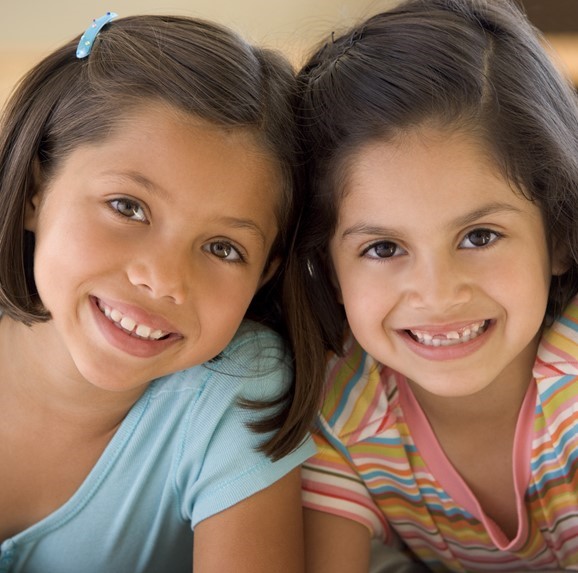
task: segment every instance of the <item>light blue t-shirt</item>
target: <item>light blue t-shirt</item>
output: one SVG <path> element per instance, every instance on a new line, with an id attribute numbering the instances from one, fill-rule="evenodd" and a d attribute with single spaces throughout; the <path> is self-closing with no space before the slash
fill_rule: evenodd
<path id="1" fill-rule="evenodd" d="M 247 321 L 217 360 L 155 380 L 130 411 L 85 481 L 67 503 L 38 523 L 1 544 L 0 573 L 189 573 L 192 569 L 193 529 L 198 522 L 231 506 L 273 483 L 315 453 L 310 439 L 286 457 L 274 463 L 255 449 L 265 436 L 253 433 L 245 424 L 271 412 L 242 408 L 239 399 L 269 400 L 281 394 L 289 382 L 291 370 L 290 360 L 278 335 Z"/>

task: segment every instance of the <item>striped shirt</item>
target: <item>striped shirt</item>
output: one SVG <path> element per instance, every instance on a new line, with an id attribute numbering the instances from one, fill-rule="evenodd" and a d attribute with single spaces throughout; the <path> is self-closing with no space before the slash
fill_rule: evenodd
<path id="1" fill-rule="evenodd" d="M 469 488 L 449 462 L 403 376 L 377 362 L 365 353 L 351 336 L 347 340 L 343 357 L 331 357 L 328 366 L 328 387 L 318 422 L 320 431 L 315 437 L 319 453 L 304 466 L 303 495 L 306 507 L 352 519 L 367 526 L 374 537 L 390 542 L 399 537 L 434 571 L 496 571 L 543 570 L 561 568 L 578 570 L 578 300 L 577 296 L 561 318 L 543 334 L 532 373 L 536 382 L 530 385 L 519 414 L 514 442 L 513 471 L 519 524 L 516 536 L 510 540 L 483 511 Z"/>

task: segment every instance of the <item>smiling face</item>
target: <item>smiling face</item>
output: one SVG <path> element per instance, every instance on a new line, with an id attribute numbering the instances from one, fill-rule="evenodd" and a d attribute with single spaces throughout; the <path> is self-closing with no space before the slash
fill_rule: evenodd
<path id="1" fill-rule="evenodd" d="M 40 345 L 40 357 L 77 372 L 94 385 L 113 390 L 133 389 L 159 376 L 204 362 L 220 353 L 234 335 L 256 290 L 264 281 L 268 255 L 277 233 L 276 213 L 280 181 L 273 163 L 247 133 L 227 132 L 159 105 L 138 110 L 104 142 L 75 149 L 34 199 L 27 218 L 27 228 L 36 234 L 34 277 L 41 300 L 53 318 L 46 324 L 33 327 L 46 339 Z"/>
<path id="2" fill-rule="evenodd" d="M 530 380 L 538 337 L 544 317 L 551 275 L 553 271 L 539 207 L 522 196 L 502 177 L 480 145 L 467 135 L 423 129 L 416 131 L 393 143 L 374 143 L 361 150 L 350 162 L 336 232 L 329 246 L 338 284 L 351 330 L 362 346 L 374 357 L 398 371 L 429 392 L 439 396 L 470 396 L 495 382 L 525 384 Z"/>

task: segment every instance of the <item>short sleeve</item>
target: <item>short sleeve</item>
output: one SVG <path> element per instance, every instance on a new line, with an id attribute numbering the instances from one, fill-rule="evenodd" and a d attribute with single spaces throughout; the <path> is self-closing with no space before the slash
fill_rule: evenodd
<path id="1" fill-rule="evenodd" d="M 290 361 L 279 338 L 268 330 L 244 328 L 220 359 L 206 366 L 209 374 L 201 395 L 191 412 L 191 420 L 187 425 L 189 432 L 184 441 L 182 459 L 179 465 L 176 483 L 180 491 L 182 516 L 191 522 L 192 527 L 203 520 L 266 488 L 300 465 L 316 451 L 310 436 L 296 449 L 275 463 L 257 449 L 268 434 L 256 433 L 248 427 L 249 423 L 272 413 L 271 408 L 257 410 L 243 406 L 243 400 L 270 401 L 284 394 L 292 375 Z"/>
<path id="2" fill-rule="evenodd" d="M 318 452 L 303 465 L 303 504 L 307 508 L 329 513 L 353 520 L 366 526 L 373 537 L 388 541 L 392 535 L 382 512 L 376 504 L 360 474 L 358 465 L 363 462 L 366 438 L 370 438 L 381 426 L 387 406 L 381 387 L 379 372 L 374 362 L 351 337 L 346 343 L 343 357 L 332 356 L 328 362 L 327 373 L 326 394 L 317 423 L 318 429 L 313 435 Z"/>
<path id="3" fill-rule="evenodd" d="M 346 457 L 328 443 L 324 436 L 320 434 L 314 434 L 314 438 L 317 449 L 317 453 L 303 464 L 302 475 L 302 497 L 304 507 L 332 514 L 359 522 L 367 527 L 372 537 L 386 541 L 389 535 L 389 529 L 382 513 L 376 505 L 365 485 Z"/>

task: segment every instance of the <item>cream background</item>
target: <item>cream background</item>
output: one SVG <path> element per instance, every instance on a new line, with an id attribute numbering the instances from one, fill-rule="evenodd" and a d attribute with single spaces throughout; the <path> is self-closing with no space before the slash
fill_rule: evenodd
<path id="1" fill-rule="evenodd" d="M 82 33 L 92 19 L 112 10 L 123 16 L 142 13 L 168 13 L 195 16 L 218 21 L 233 28 L 253 41 L 283 50 L 298 65 L 309 48 L 332 31 L 391 6 L 397 0 L 242 0 L 95 0 L 0 0 L 0 106 L 20 76 L 39 59 L 69 39 Z M 571 37 L 550 38 L 561 65 L 574 80 L 578 80 L 577 41 Z"/>
<path id="2" fill-rule="evenodd" d="M 0 0 L 0 103 L 4 101 L 17 79 L 39 59 L 69 39 L 82 33 L 92 20 L 109 10 L 117 12 L 121 16 L 145 13 L 160 14 L 165 13 L 194 16 L 214 20 L 231 27 L 253 41 L 284 50 L 297 65 L 309 47 L 333 29 L 391 6 L 396 0 L 149 0 L 79 0 L 75 2 L 62 0 Z"/>

